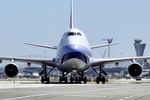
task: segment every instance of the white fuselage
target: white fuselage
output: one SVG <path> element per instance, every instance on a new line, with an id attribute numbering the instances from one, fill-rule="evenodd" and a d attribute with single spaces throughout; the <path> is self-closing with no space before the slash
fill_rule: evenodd
<path id="1" fill-rule="evenodd" d="M 91 50 L 88 42 L 83 32 L 78 29 L 72 28 L 74 29 L 71 29 L 65 33 L 64 34 L 59 44 L 58 50 L 57 52 L 57 56 L 56 60 L 59 65 L 62 65 L 57 68 L 60 70 L 66 72 L 70 72 L 74 70 L 78 71 L 82 71 L 86 70 L 88 66 L 86 66 L 89 62 L 91 55 L 92 57 L 91 52 Z"/>

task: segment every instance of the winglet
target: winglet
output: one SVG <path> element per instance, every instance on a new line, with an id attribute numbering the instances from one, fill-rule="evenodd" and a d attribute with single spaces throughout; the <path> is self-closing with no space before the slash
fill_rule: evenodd
<path id="1" fill-rule="evenodd" d="M 73 19 L 73 0 L 70 0 L 70 28 L 71 30 L 74 26 Z"/>

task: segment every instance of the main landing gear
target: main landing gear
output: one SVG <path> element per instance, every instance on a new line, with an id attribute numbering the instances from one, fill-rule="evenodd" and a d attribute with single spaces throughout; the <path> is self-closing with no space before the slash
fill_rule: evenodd
<path id="1" fill-rule="evenodd" d="M 59 83 L 63 83 L 62 82 L 66 83 L 70 82 L 69 83 L 73 84 L 74 83 L 79 84 L 83 81 L 84 84 L 88 83 L 87 82 L 87 78 L 88 77 L 84 76 L 84 73 L 80 73 L 73 75 L 75 74 L 71 74 L 71 76 L 69 77 L 66 76 L 70 73 L 62 72 L 62 76 L 59 77 Z M 69 80 L 70 81 L 68 81 L 68 80 Z"/>
<path id="2" fill-rule="evenodd" d="M 103 85 L 104 84 L 105 84 L 107 80 L 106 77 L 108 75 L 103 69 L 103 65 L 100 65 L 99 68 L 99 72 L 95 69 L 93 67 L 93 70 L 97 73 L 96 82 L 98 85 L 101 81 Z"/>
<path id="3" fill-rule="evenodd" d="M 50 72 L 55 68 L 53 67 L 48 73 L 47 71 L 47 67 L 44 63 L 42 67 L 43 67 L 43 69 L 41 73 L 40 72 L 41 78 L 41 83 L 46 84 L 50 82 L 50 79 L 48 75 L 50 74 Z"/>
<path id="4" fill-rule="evenodd" d="M 72 72 L 70 77 L 68 77 L 68 73 L 69 74 L 71 73 L 63 72 L 62 73 L 62 74 L 59 78 L 59 83 L 63 83 L 62 82 L 66 83 L 70 82 L 71 84 L 75 83 L 79 83 L 78 84 L 82 82 L 82 80 L 85 85 L 87 82 L 87 77 L 83 75 L 85 74 L 82 72 L 83 73 L 78 73 L 72 74 Z M 49 75 L 51 72 L 55 67 L 53 67 L 53 68 L 49 70 L 49 73 L 46 65 L 47 64 L 43 64 L 42 66 L 43 68 L 42 72 L 40 72 L 41 79 L 41 83 L 46 84 L 50 83 L 50 80 Z"/>

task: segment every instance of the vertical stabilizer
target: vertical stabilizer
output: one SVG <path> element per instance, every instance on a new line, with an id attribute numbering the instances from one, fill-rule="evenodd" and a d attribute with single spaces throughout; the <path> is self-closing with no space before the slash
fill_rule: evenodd
<path id="1" fill-rule="evenodd" d="M 74 25 L 73 20 L 73 0 L 70 0 L 70 28 L 71 30 L 74 26 L 72 25 Z"/>

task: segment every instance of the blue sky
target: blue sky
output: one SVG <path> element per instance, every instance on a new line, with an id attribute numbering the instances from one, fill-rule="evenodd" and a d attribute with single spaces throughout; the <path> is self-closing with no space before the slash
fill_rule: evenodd
<path id="1" fill-rule="evenodd" d="M 0 56 L 27 56 L 31 55 L 42 56 L 55 57 L 55 51 L 51 50 L 32 47 L 24 45 L 25 42 L 31 43 L 35 43 L 49 45 L 57 45 L 60 39 L 63 34 L 69 27 L 69 0 L 0 0 Z M 86 35 L 91 45 L 107 43 L 101 39 L 113 37 L 115 42 L 119 42 L 121 45 L 111 47 L 111 57 L 130 56 L 135 56 L 135 51 L 133 45 L 135 38 L 139 38 L 143 40 L 147 45 L 145 51 L 145 55 L 150 55 L 150 40 L 149 36 L 150 32 L 150 0 L 74 0 L 74 15 L 75 27 L 80 28 Z M 99 49 L 93 50 L 95 57 L 102 57 L 103 52 L 106 48 Z"/>

